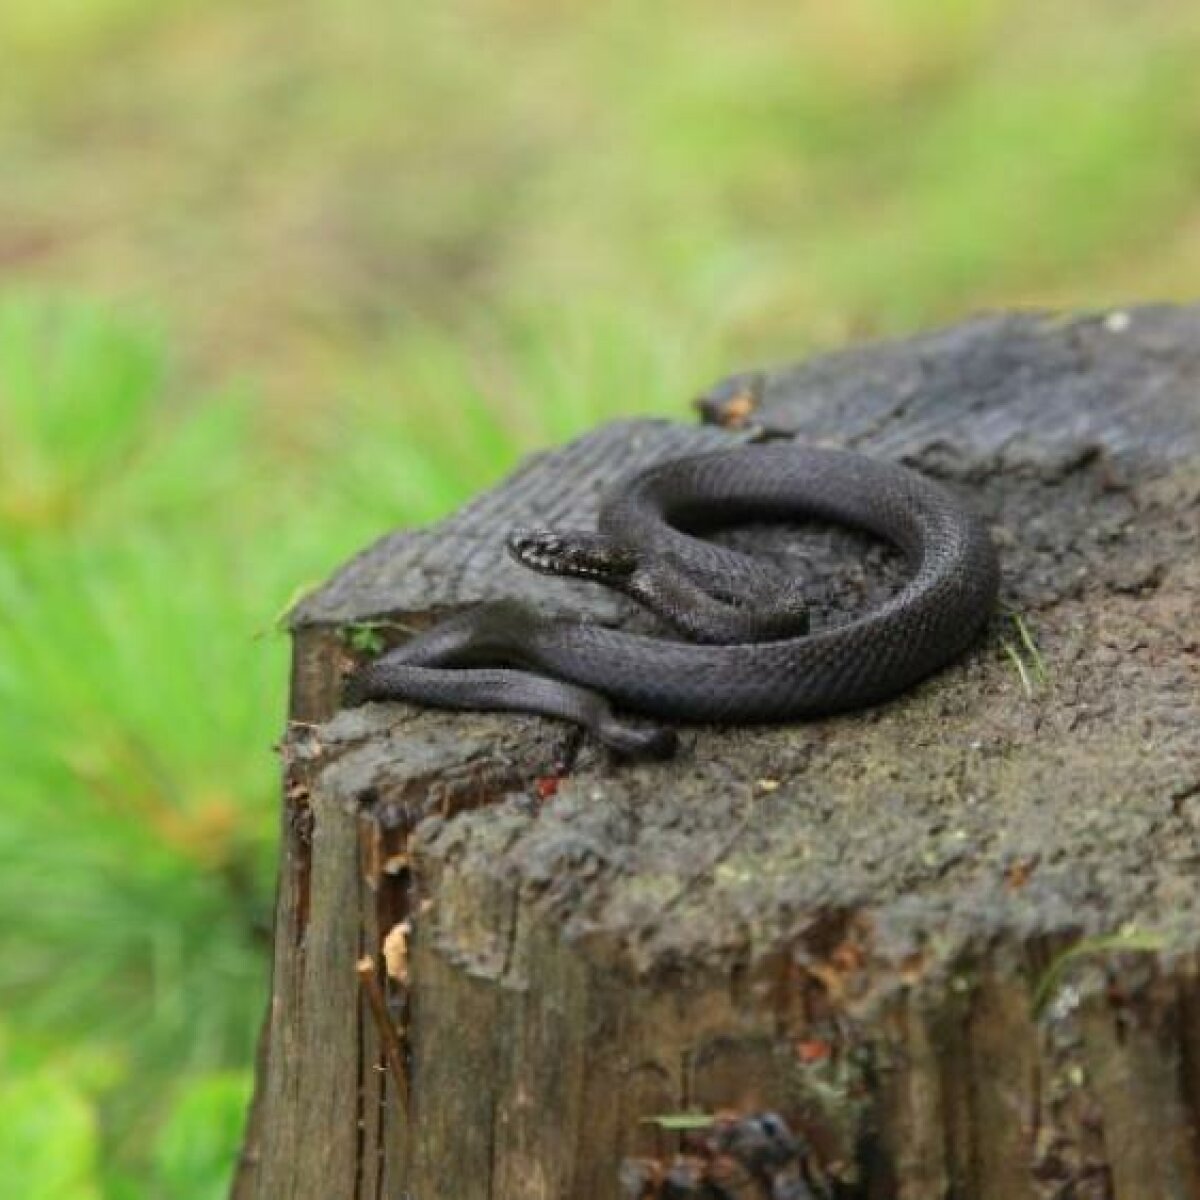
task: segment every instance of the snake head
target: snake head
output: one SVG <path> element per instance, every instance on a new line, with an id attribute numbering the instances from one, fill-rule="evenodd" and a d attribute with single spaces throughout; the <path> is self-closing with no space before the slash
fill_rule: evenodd
<path id="1" fill-rule="evenodd" d="M 637 565 L 636 557 L 630 549 L 606 535 L 589 531 L 538 529 L 514 529 L 507 539 L 507 547 L 511 555 L 524 566 L 544 574 L 579 578 L 607 584 L 619 584 L 633 573 Z"/>

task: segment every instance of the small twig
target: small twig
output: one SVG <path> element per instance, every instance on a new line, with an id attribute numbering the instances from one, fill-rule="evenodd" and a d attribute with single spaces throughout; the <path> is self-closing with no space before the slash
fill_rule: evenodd
<path id="1" fill-rule="evenodd" d="M 388 1011 L 383 991 L 379 981 L 375 958 L 366 954 L 357 961 L 355 971 L 377 1027 L 384 1054 L 405 1109 L 408 1107 L 408 1090 L 404 1051 L 397 1031 Z"/>

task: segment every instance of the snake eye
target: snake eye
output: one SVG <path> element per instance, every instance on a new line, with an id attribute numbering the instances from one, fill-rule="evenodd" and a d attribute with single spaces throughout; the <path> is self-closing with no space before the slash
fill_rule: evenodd
<path id="1" fill-rule="evenodd" d="M 553 531 L 546 529 L 521 529 L 512 530 L 507 541 L 507 549 L 520 563 L 534 570 L 557 573 L 560 569 L 558 565 L 564 553 L 563 537 Z"/>
<path id="2" fill-rule="evenodd" d="M 547 565 L 561 550 L 561 539 L 550 530 L 536 530 L 518 529 L 511 532 L 507 543 L 510 553 L 524 564 L 535 568 Z"/>

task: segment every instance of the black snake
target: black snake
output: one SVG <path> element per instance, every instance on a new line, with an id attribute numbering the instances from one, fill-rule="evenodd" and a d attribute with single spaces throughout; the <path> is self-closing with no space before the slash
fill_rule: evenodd
<path id="1" fill-rule="evenodd" d="M 487 603 L 444 620 L 363 668 L 348 682 L 347 703 L 394 698 L 453 708 L 529 711 L 578 722 L 619 754 L 668 755 L 676 743 L 672 730 L 635 724 L 615 715 L 609 704 L 662 719 L 743 722 L 813 717 L 872 704 L 905 689 L 959 655 L 976 636 L 992 609 L 999 581 L 995 550 L 983 522 L 942 487 L 909 469 L 853 453 L 773 441 L 684 458 L 650 468 L 613 486 L 601 507 L 597 532 L 514 531 L 508 542 L 514 557 L 534 570 L 592 580 L 620 589 L 673 625 L 685 639 L 656 637 L 539 613 L 516 600 Z M 763 561 L 694 536 L 718 526 L 748 521 L 811 518 L 865 530 L 897 545 L 911 567 L 908 583 L 886 602 L 846 624 L 810 633 L 799 586 Z"/>

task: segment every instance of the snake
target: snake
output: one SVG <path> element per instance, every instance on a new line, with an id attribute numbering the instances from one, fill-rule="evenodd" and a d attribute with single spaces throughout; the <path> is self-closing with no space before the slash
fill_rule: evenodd
<path id="1" fill-rule="evenodd" d="M 484 602 L 444 618 L 350 675 L 344 701 L 399 700 L 441 708 L 528 712 L 576 723 L 621 757 L 664 758 L 676 752 L 678 722 L 733 724 L 805 720 L 873 706 L 896 696 L 962 655 L 980 633 L 994 606 L 1000 578 L 996 551 L 983 518 L 942 484 L 906 466 L 843 449 L 778 441 L 749 443 L 668 460 L 618 480 L 602 497 L 595 530 L 514 529 L 506 541 L 509 554 L 531 570 L 602 584 L 636 600 L 668 627 L 661 636 L 544 612 L 515 599 Z M 747 521 L 789 522 L 815 520 L 862 531 L 895 545 L 906 562 L 905 582 L 886 600 L 840 624 L 812 630 L 802 582 L 766 559 L 711 541 L 705 534 Z"/>

